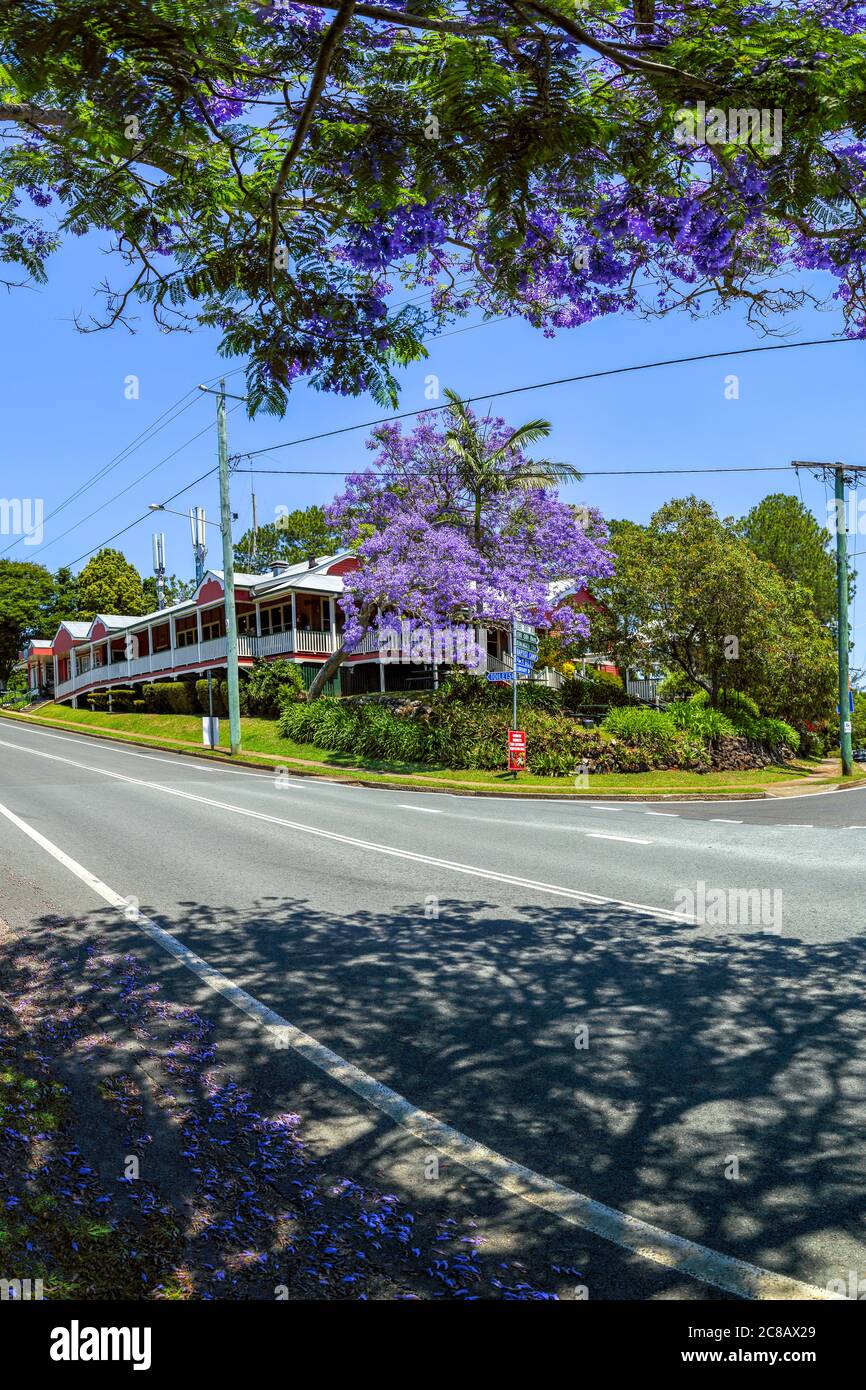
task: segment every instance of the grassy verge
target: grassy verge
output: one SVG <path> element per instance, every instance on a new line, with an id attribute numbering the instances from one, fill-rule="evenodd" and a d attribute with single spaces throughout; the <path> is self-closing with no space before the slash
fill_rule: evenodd
<path id="1" fill-rule="evenodd" d="M 423 765 L 358 758 L 279 738 L 275 721 L 257 718 L 242 719 L 243 761 L 263 767 L 283 767 L 310 775 L 337 777 L 341 780 L 423 789 L 527 795 L 550 794 L 580 797 L 689 795 L 725 796 L 764 795 L 769 789 L 803 784 L 804 789 L 829 787 L 840 781 L 838 771 L 829 772 L 815 761 L 799 760 L 783 768 L 702 773 L 674 770 L 633 773 L 591 774 L 587 788 L 575 788 L 573 779 L 520 774 L 516 781 L 509 773 L 435 768 Z M 220 760 L 228 757 L 228 720 L 220 720 L 221 753 L 201 748 L 201 717 L 192 715 L 109 714 L 49 704 L 32 716 L 0 711 L 7 718 L 76 730 L 97 737 L 111 737 Z"/>

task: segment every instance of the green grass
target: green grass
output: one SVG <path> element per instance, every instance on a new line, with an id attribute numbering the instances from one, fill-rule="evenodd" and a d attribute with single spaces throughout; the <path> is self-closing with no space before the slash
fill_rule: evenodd
<path id="1" fill-rule="evenodd" d="M 243 760 L 264 766 L 282 765 L 316 775 L 339 775 L 342 780 L 379 782 L 424 788 L 450 788 L 524 794 L 551 793 L 584 796 L 643 794 L 733 795 L 760 794 L 769 787 L 808 781 L 810 786 L 827 786 L 838 780 L 838 776 L 816 775 L 816 761 L 800 760 L 781 768 L 727 772 L 698 773 L 678 770 L 590 775 L 588 789 L 576 789 L 572 778 L 520 775 L 516 780 L 506 772 L 464 771 L 407 763 L 378 761 L 319 749 L 313 745 L 300 744 L 278 737 L 276 721 L 248 717 L 242 720 Z M 201 717 L 196 715 L 114 714 L 48 704 L 32 716 L 0 711 L 4 717 L 38 723 L 55 723 L 91 732 L 97 737 L 114 736 L 170 749 L 199 750 L 202 756 L 217 759 L 228 755 L 228 719 L 220 720 L 220 744 L 226 754 L 204 751 L 201 742 Z"/>

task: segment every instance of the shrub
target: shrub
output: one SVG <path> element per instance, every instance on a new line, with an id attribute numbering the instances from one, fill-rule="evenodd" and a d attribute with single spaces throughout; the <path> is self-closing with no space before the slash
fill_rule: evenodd
<path id="1" fill-rule="evenodd" d="M 609 733 L 635 746 L 655 750 L 673 748 L 676 737 L 676 727 L 669 714 L 647 708 L 634 707 L 611 709 L 605 719 L 603 726 Z"/>
<path id="2" fill-rule="evenodd" d="M 741 713 L 734 718 L 735 727 L 739 733 L 753 742 L 762 744 L 776 753 L 786 749 L 793 753 L 798 753 L 800 746 L 800 735 L 794 728 L 782 720 L 766 717 L 755 717 Z"/>
<path id="3" fill-rule="evenodd" d="M 733 722 L 726 714 L 693 697 L 688 700 L 675 702 L 667 712 L 676 727 L 687 732 L 695 737 L 710 740 L 718 738 L 735 736 L 737 731 Z"/>
<path id="4" fill-rule="evenodd" d="M 283 660 L 270 661 L 257 661 L 248 674 L 246 681 L 247 710 L 251 714 L 269 718 L 278 718 L 283 702 L 303 698 L 305 690 L 303 680 L 296 664 Z"/>
<path id="5" fill-rule="evenodd" d="M 623 707 L 632 703 L 619 676 L 614 673 L 593 669 L 585 677 L 576 675 L 563 682 L 561 694 L 562 703 L 568 708 L 576 710 L 590 706 Z"/>
<path id="6" fill-rule="evenodd" d="M 193 683 L 189 681 L 176 682 L 166 681 L 147 684 L 142 687 L 142 695 L 147 711 L 153 713 L 197 713 L 197 705 Z"/>
<path id="7" fill-rule="evenodd" d="M 660 685 L 658 691 L 659 698 L 666 703 L 690 698 L 698 693 L 700 688 L 685 672 L 679 669 L 667 671 Z"/>

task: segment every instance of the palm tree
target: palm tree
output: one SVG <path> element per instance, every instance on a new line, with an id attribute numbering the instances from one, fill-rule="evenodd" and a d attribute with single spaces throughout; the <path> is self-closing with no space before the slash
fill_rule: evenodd
<path id="1" fill-rule="evenodd" d="M 487 444 L 487 426 L 481 427 L 471 414 L 467 405 L 456 393 L 446 388 L 449 423 L 445 436 L 446 446 L 455 461 L 460 482 L 472 499 L 474 541 L 480 549 L 482 508 L 486 500 L 500 493 L 551 487 L 566 481 L 580 481 L 582 476 L 573 465 L 545 460 L 515 461 L 513 456 L 524 448 L 534 445 L 549 435 L 552 425 L 544 420 L 532 420 L 516 428 L 502 444 L 492 449 Z"/>

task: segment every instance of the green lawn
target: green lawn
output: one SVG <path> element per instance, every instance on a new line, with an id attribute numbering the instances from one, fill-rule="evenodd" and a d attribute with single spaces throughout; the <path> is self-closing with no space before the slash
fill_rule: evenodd
<path id="1" fill-rule="evenodd" d="M 257 718 L 242 719 L 243 759 L 261 765 L 280 765 L 317 775 L 338 774 L 342 780 L 364 780 L 408 786 L 527 793 L 551 793 L 593 797 L 601 794 L 634 795 L 697 794 L 728 795 L 759 794 L 769 786 L 808 782 L 809 786 L 833 784 L 839 774 L 818 776 L 815 764 L 801 760 L 785 768 L 731 772 L 696 773 L 676 770 L 629 774 L 590 774 L 588 789 L 575 788 L 573 779 L 520 774 L 516 781 L 509 773 L 429 768 L 425 765 L 384 762 L 324 751 L 313 746 L 293 743 L 278 736 L 275 721 Z M 97 737 L 113 736 L 168 748 L 199 750 L 201 756 L 218 759 L 229 755 L 202 749 L 200 715 L 114 714 L 51 705 L 41 708 L 36 715 L 17 715 L 2 711 L 7 718 L 62 725 L 88 731 Z M 228 749 L 228 719 L 220 720 L 221 748 Z"/>

